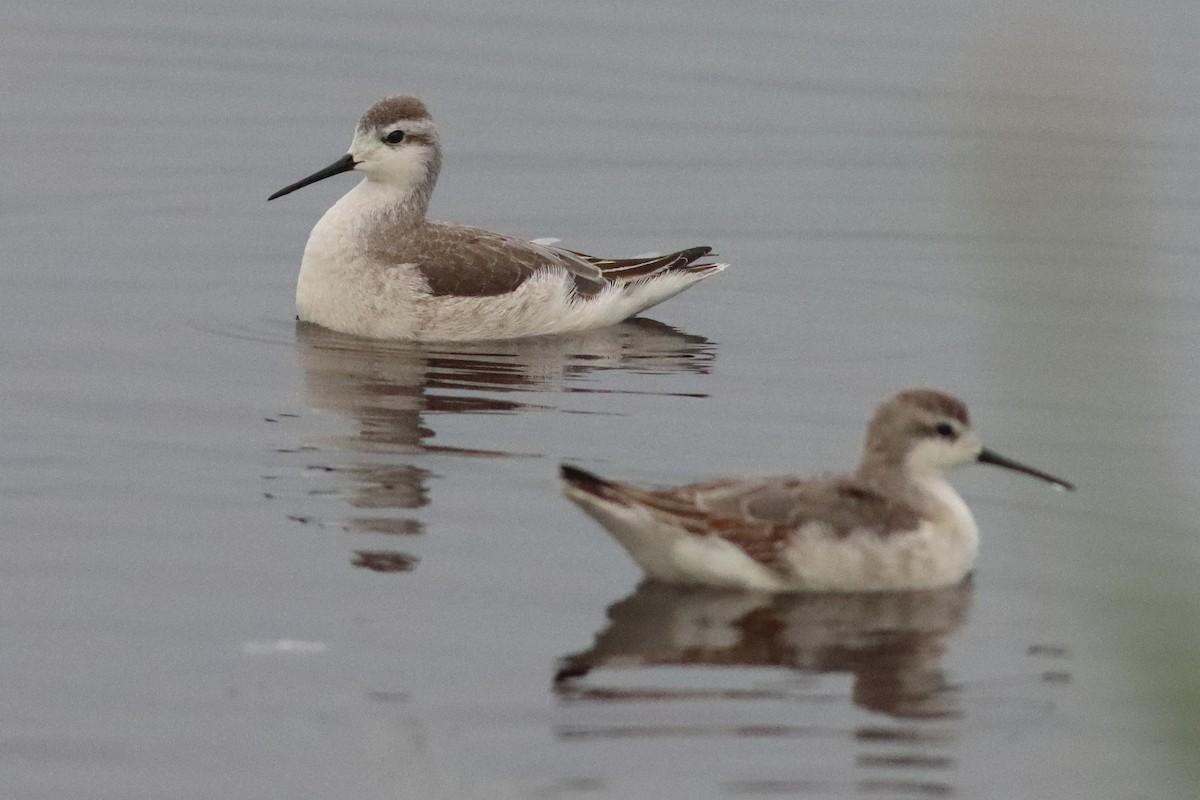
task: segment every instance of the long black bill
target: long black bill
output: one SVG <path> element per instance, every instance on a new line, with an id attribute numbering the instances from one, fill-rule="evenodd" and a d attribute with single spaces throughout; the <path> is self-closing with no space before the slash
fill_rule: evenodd
<path id="1" fill-rule="evenodd" d="M 342 158 L 330 165 L 297 182 L 285 187 L 268 197 L 268 201 L 284 196 L 306 186 L 332 176 L 355 169 L 356 162 L 351 154 L 346 154 Z"/>
<path id="2" fill-rule="evenodd" d="M 1049 474 L 1007 458 L 987 448 L 983 448 L 976 459 L 981 463 L 994 465 L 1042 479 L 1061 489 L 1073 491 L 1076 487 L 1069 482 L 1063 480 Z"/>

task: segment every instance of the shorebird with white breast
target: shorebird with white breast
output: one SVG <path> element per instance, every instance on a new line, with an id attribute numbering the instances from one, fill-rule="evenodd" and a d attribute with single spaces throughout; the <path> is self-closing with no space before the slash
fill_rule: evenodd
<path id="1" fill-rule="evenodd" d="M 426 219 L 426 212 L 443 159 L 435 126 L 422 101 L 410 96 L 392 96 L 373 105 L 358 122 L 348 154 L 327 167 L 270 195 L 269 201 L 342 172 L 358 171 L 364 178 L 325 213 L 312 230 L 304 251 L 296 292 L 297 318 L 348 334 L 381 339 L 447 340 L 501 339 L 585 330 L 618 323 L 671 297 L 696 282 L 723 270 L 726 264 L 701 262 L 712 248 L 695 247 L 661 256 L 626 259 L 602 259 L 554 246 L 553 240 L 526 241 L 486 230 Z"/>
<path id="2" fill-rule="evenodd" d="M 662 582 L 772 591 L 865 591 L 934 588 L 959 582 L 973 569 L 979 545 L 978 528 L 966 503 L 946 480 L 945 471 L 970 462 L 990 464 L 1031 475 L 1067 491 L 1075 488 L 1070 483 L 1002 456 L 985 447 L 970 426 L 967 410 L 961 400 L 927 388 L 900 392 L 879 407 L 869 425 L 861 461 L 855 473 L 810 477 L 780 476 L 728 479 L 665 489 L 648 489 L 608 480 L 567 464 L 561 467 L 562 488 L 567 497 L 602 524 L 630 554 L 648 577 Z"/>

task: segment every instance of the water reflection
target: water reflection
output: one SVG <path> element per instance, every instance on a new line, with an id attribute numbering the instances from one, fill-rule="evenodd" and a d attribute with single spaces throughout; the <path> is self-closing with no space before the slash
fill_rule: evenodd
<path id="1" fill-rule="evenodd" d="M 424 454 L 444 454 L 482 458 L 504 458 L 537 455 L 438 443 L 434 419 L 439 415 L 477 414 L 509 414 L 558 409 L 562 395 L 614 391 L 585 383 L 579 378 L 598 371 L 619 370 L 658 374 L 676 372 L 707 373 L 715 356 L 715 347 L 706 339 L 648 319 L 635 319 L 609 328 L 572 335 L 500 342 L 431 344 L 362 340 L 304 323 L 296 323 L 297 352 L 304 375 L 306 404 L 312 409 L 331 412 L 352 422 L 351 432 L 322 435 L 291 451 L 305 454 L 305 473 L 331 478 L 333 488 L 308 490 L 307 496 L 332 495 L 345 499 L 358 513 L 334 523 L 312 517 L 292 516 L 299 521 L 321 525 L 332 524 L 348 532 L 392 536 L 413 536 L 425 532 L 423 520 L 410 513 L 430 504 L 429 482 L 437 475 L 417 463 Z M 418 564 L 416 556 L 389 548 L 356 551 L 353 565 L 377 571 L 410 571 Z"/>
<path id="2" fill-rule="evenodd" d="M 777 595 L 684 589 L 647 582 L 608 609 L 609 622 L 589 650 L 563 657 L 556 673 L 554 689 L 563 700 L 695 699 L 699 697 L 796 699 L 795 686 L 786 685 L 773 688 L 687 688 L 655 682 L 633 688 L 609 685 L 590 674 L 597 670 L 661 667 L 772 667 L 798 671 L 812 677 L 847 673 L 853 680 L 851 701 L 861 708 L 899 718 L 944 718 L 960 715 L 959 706 L 940 665 L 945 637 L 965 624 L 973 590 L 970 580 L 956 586 L 930 591 Z"/>

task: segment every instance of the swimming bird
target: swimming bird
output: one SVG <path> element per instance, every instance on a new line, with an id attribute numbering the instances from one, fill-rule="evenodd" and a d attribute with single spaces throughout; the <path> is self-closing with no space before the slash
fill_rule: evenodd
<path id="1" fill-rule="evenodd" d="M 811 477 L 777 476 L 726 479 L 665 489 L 648 489 L 605 479 L 571 465 L 561 465 L 561 488 L 569 499 L 602 524 L 631 555 L 648 577 L 662 582 L 772 591 L 864 591 L 932 588 L 957 583 L 972 570 L 978 551 L 978 528 L 968 506 L 944 478 L 947 470 L 971 462 L 990 464 L 1034 476 L 1064 490 L 1074 490 L 1074 485 L 986 449 L 971 428 L 966 407 L 959 399 L 928 388 L 903 391 L 879 406 L 870 422 L 860 463 L 855 473 Z"/>
<path id="2" fill-rule="evenodd" d="M 322 216 L 308 236 L 296 289 L 297 318 L 344 333 L 379 339 L 449 340 L 501 339 L 585 330 L 617 323 L 668 299 L 694 283 L 723 270 L 727 264 L 700 261 L 712 251 L 703 245 L 660 256 L 625 259 L 602 259 L 556 246 L 553 240 L 527 241 L 482 229 L 426 219 L 426 212 L 443 159 L 437 130 L 423 102 L 412 96 L 391 96 L 371 106 L 360 119 L 347 154 L 325 168 L 270 195 L 269 201 L 339 173 L 357 171 L 364 178 Z"/>

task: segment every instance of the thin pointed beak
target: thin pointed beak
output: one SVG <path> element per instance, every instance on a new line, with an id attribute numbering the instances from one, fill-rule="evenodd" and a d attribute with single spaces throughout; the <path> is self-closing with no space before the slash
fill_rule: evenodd
<path id="1" fill-rule="evenodd" d="M 336 162 L 299 181 L 285 187 L 268 197 L 268 201 L 281 197 L 306 186 L 337 174 L 353 170 L 357 166 L 352 154 L 346 154 Z"/>
<path id="2" fill-rule="evenodd" d="M 1064 490 L 1073 491 L 1076 486 L 1068 482 L 1036 469 L 1007 458 L 987 448 L 983 448 L 977 458 L 978 462 L 997 466 L 1036 477 L 1050 483 L 1056 487 Z"/>

